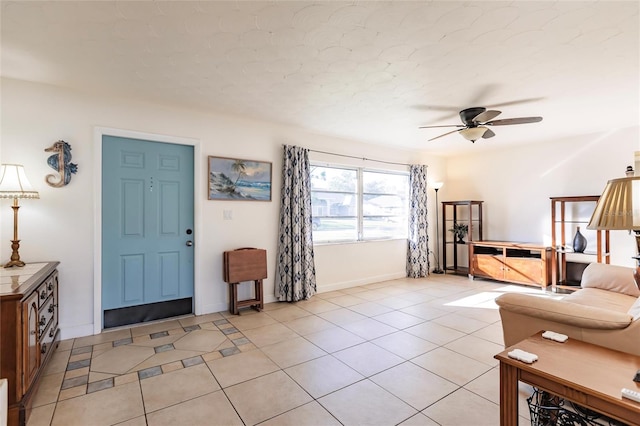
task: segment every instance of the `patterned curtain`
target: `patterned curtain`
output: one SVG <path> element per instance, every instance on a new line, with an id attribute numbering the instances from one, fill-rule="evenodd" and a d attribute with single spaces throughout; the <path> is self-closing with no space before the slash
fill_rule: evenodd
<path id="1" fill-rule="evenodd" d="M 426 177 L 427 165 L 410 165 L 410 201 L 409 224 L 408 252 L 407 265 L 407 276 L 413 278 L 428 277 L 430 267 L 428 245 L 428 236 L 427 231 L 428 227 L 427 214 L 427 181 Z"/>
<path id="2" fill-rule="evenodd" d="M 316 293 L 316 284 L 312 230 L 310 169 L 307 150 L 299 147 L 284 145 L 283 178 L 281 197 L 280 220 L 278 251 L 277 280 L 275 286 L 275 295 L 278 300 L 291 302 L 308 299 Z"/>

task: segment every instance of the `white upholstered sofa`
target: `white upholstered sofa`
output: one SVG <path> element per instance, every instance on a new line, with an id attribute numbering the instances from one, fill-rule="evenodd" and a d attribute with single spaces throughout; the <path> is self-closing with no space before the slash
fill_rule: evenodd
<path id="1" fill-rule="evenodd" d="M 507 293 L 500 296 L 496 299 L 501 316 L 505 345 L 510 346 L 542 330 L 550 330 L 568 335 L 569 337 L 629 353 L 640 355 L 640 291 L 634 280 L 632 268 L 597 263 L 593 263 L 586 268 L 583 274 L 580 289 L 558 300 L 531 294 Z"/>

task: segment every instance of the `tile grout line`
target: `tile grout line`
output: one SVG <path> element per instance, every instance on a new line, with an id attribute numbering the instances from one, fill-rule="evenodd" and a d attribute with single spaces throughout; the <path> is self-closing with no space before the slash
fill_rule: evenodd
<path id="1" fill-rule="evenodd" d="M 453 393 L 463 389 L 495 405 L 495 402 L 482 395 L 466 388 L 467 385 L 482 376 L 491 372 L 497 366 L 486 365 L 489 369 L 469 380 L 464 385 L 459 385 L 442 376 L 415 363 L 411 360 L 438 348 L 443 348 L 457 353 L 462 356 L 467 357 L 467 355 L 445 347 L 448 344 L 470 336 L 483 340 L 489 343 L 498 344 L 486 338 L 474 336 L 474 333 L 488 328 L 500 322 L 499 320 L 488 323 L 472 316 L 466 317 L 472 320 L 481 322 L 487 324 L 479 329 L 469 332 L 459 330 L 437 323 L 433 323 L 445 328 L 462 333 L 462 335 L 444 344 L 440 344 L 410 333 L 405 330 L 417 325 L 429 323 L 441 316 L 427 319 L 401 311 L 409 307 L 419 305 L 423 303 L 434 304 L 436 300 L 441 299 L 445 301 L 457 293 L 453 293 L 438 297 L 428 300 L 424 300 L 411 305 L 398 308 L 393 308 L 379 303 L 375 300 L 370 300 L 362 298 L 362 302 L 358 304 L 372 303 L 392 309 L 388 313 L 400 312 L 420 320 L 421 322 L 400 328 L 383 322 L 376 319 L 375 316 L 367 315 L 351 309 L 352 307 L 358 305 L 343 306 L 337 303 L 331 302 L 332 297 L 328 299 L 318 298 L 318 300 L 336 305 L 336 308 L 331 310 L 344 309 L 363 316 L 363 320 L 368 319 L 372 319 L 382 324 L 394 328 L 392 332 L 371 338 L 364 337 L 345 328 L 345 324 L 337 324 L 323 318 L 319 314 L 305 309 L 303 305 L 298 307 L 309 314 L 302 317 L 294 318 L 286 321 L 282 321 L 269 314 L 272 312 L 276 312 L 281 309 L 286 309 L 286 304 L 281 308 L 262 311 L 277 324 L 282 324 L 296 335 L 312 345 L 322 350 L 323 355 L 285 367 L 280 367 L 261 347 L 257 347 L 251 340 L 246 337 L 245 332 L 238 329 L 229 319 L 238 318 L 235 316 L 224 316 L 218 320 L 182 327 L 185 333 L 179 340 L 193 331 L 201 329 L 200 325 L 212 323 L 226 338 L 219 346 L 230 342 L 234 347 L 211 351 L 210 353 L 219 353 L 222 357 L 226 357 L 246 352 L 239 349 L 239 346 L 250 344 L 254 346 L 246 351 L 258 349 L 266 357 L 276 364 L 277 370 L 270 373 L 260 375 L 259 377 L 265 376 L 280 371 L 284 373 L 288 377 L 310 397 L 311 401 L 260 421 L 264 422 L 294 410 L 300 407 L 314 402 L 320 405 L 333 418 L 340 423 L 336 416 L 326 407 L 319 402 L 320 399 L 354 384 L 367 380 L 370 381 L 383 390 L 408 405 L 419 413 L 426 415 L 424 411 L 429 407 L 448 397 Z M 453 383 L 456 389 L 451 392 L 432 402 L 425 408 L 421 410 L 416 408 L 407 402 L 401 397 L 375 382 L 371 378 L 388 370 L 396 367 L 405 363 L 409 363 L 449 382 Z M 294 379 L 286 370 L 287 369 L 325 356 L 330 356 L 348 368 L 356 372 L 362 376 L 359 380 L 332 391 L 318 398 L 313 397 L 305 387 Z M 138 376 L 138 387 L 142 393 L 142 380 L 156 375 L 165 374 L 183 368 L 188 368 L 195 365 L 206 364 L 209 371 L 227 399 L 238 417 L 243 421 L 237 409 L 225 391 L 230 387 L 246 382 L 245 381 L 223 388 L 208 364 L 210 360 L 205 359 L 206 354 L 199 355 L 148 368 L 151 369 L 159 369 L 159 373 L 140 378 L 140 372 L 144 371 L 149 369 L 140 370 L 129 372 L 93 382 L 88 383 L 91 372 L 91 363 L 96 346 L 103 344 L 103 343 L 91 345 L 71 349 L 69 358 L 71 359 L 74 350 L 89 347 L 91 352 L 88 365 L 87 382 L 85 385 L 85 394 L 88 394 L 115 387 L 116 378 L 127 374 L 134 373 Z M 291 321 L 308 317 L 314 317 L 330 323 L 334 327 L 341 329 L 362 339 L 363 341 L 332 352 L 328 352 L 308 339 L 307 336 L 299 333 L 285 323 Z M 400 363 L 396 364 L 370 375 L 366 375 L 355 370 L 339 358 L 334 355 L 337 352 L 349 349 L 364 343 L 371 343 L 380 349 L 395 355 L 401 359 Z M 396 333 L 406 333 L 416 338 L 432 344 L 436 346 L 423 353 L 412 358 L 407 359 L 373 341 L 375 340 Z M 111 342 L 113 348 L 123 345 L 129 345 L 133 343 L 133 337 L 123 339 L 119 339 Z M 176 349 L 171 342 L 170 343 L 153 348 L 155 353 Z M 163 332 L 149 334 L 149 339 L 164 337 L 169 335 L 168 330 Z M 459 308 L 457 309 L 447 310 L 442 316 L 453 314 L 464 310 Z M 182 366 L 174 369 L 175 365 L 166 371 L 163 367 L 178 363 Z M 106 386 L 103 388 L 95 383 L 110 382 L 112 386 Z M 90 384 L 100 388 L 91 392 L 88 390 Z M 344 293 L 343 295 L 357 297 L 357 293 Z M 143 408 L 146 421 L 148 413 L 144 407 L 144 396 L 143 399 Z M 385 298 L 391 298 L 398 297 L 398 294 L 390 294 Z M 232 353 L 223 353 L 223 349 L 233 349 Z M 466 293 L 468 289 L 461 287 L 459 293 Z M 232 339 L 227 336 L 237 333 L 240 335 Z M 65 369 L 63 379 L 63 383 L 66 381 L 65 376 L 68 371 L 74 371 Z M 420 290 L 408 291 L 402 294 L 407 294 L 425 289 L 421 288 Z M 54 402 L 54 411 L 52 415 L 52 419 L 58 404 Z M 376 287 L 378 288 L 363 290 L 364 291 L 376 290 L 384 287 Z M 79 355 L 86 352 L 79 351 L 73 355 Z M 67 369 L 72 362 L 73 361 L 67 361 Z M 403 421 L 407 420 L 417 414 L 413 414 Z M 157 352 L 156 349 L 161 348 L 167 346 Z M 260 328 L 260 326 L 247 329 L 251 329 Z M 75 362 L 81 362 L 85 360 L 76 360 Z M 223 325 L 228 325 L 228 327 L 219 327 Z M 475 360 L 481 363 L 485 364 L 483 361 Z M 79 364 L 79 368 L 86 368 Z M 160 333 L 166 333 L 168 334 L 158 335 Z M 275 342 L 274 345 L 283 342 Z M 58 395 L 58 402 L 61 402 Z M 232 329 L 234 331 L 224 331 Z M 253 380 L 248 378 L 246 381 Z M 237 341 L 241 340 L 242 344 Z M 377 315 L 384 315 L 384 313 Z"/>
<path id="2" fill-rule="evenodd" d="M 94 347 L 109 342 L 104 342 L 93 345 L 89 345 L 70 349 L 70 358 L 75 355 L 79 355 L 90 352 L 92 355 L 85 360 L 72 361 L 68 361 L 65 369 L 63 378 L 56 403 L 68 399 L 113 388 L 117 386 L 115 383 L 117 378 L 135 372 L 138 376 L 138 381 L 166 373 L 163 371 L 162 366 L 179 362 L 186 368 L 208 362 L 202 358 L 205 354 L 147 368 L 142 370 L 128 371 L 122 374 L 116 374 L 110 378 L 99 380 L 95 382 L 89 382 L 91 373 L 91 362 L 93 358 Z M 226 338 L 219 346 L 227 342 L 233 343 L 233 347 L 212 351 L 220 353 L 221 357 L 226 357 L 242 353 L 238 346 L 234 340 L 244 339 L 248 342 L 243 344 L 251 343 L 241 331 L 236 329 L 226 318 L 223 318 L 209 322 L 217 327 L 217 331 L 221 332 Z M 70 386 L 77 377 L 65 379 L 67 372 L 86 367 L 90 368 L 85 377 L 79 375 L 87 380 L 83 383 L 79 383 L 74 386 Z M 79 387 L 81 386 L 85 387 L 84 393 L 75 395 L 69 398 L 60 399 L 62 391 Z M 127 338 L 119 339 L 110 342 L 113 348 L 121 346 L 134 345 L 132 336 Z M 187 326 L 182 327 L 185 332 L 185 336 L 193 331 L 202 330 L 200 325 L 210 323 L 205 321 L 204 323 Z M 160 332 L 156 332 L 148 334 L 151 340 L 169 336 L 168 330 Z M 167 346 L 172 346 L 172 348 L 167 350 L 175 349 L 172 343 L 158 346 L 153 348 L 156 354 L 165 351 L 165 349 L 156 352 L 156 348 L 163 348 Z M 242 338 L 230 339 L 226 336 L 237 333 L 241 334 Z M 102 387 L 94 384 L 104 382 L 106 385 L 110 379 L 111 386 Z M 219 326 L 227 324 L 231 326 L 223 329 Z M 232 329 L 235 331 L 226 333 L 222 330 L 228 330 Z M 92 391 L 92 385 L 99 388 Z M 65 388 L 65 381 L 70 385 Z M 70 364 L 75 368 L 69 369 Z M 199 358 L 200 362 L 193 360 Z M 168 372 L 176 370 L 169 370 Z M 76 380 L 79 382 L 83 380 Z"/>

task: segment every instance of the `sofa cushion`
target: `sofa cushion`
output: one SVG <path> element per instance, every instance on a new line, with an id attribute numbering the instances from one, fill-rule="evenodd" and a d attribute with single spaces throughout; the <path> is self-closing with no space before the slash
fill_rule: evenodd
<path id="1" fill-rule="evenodd" d="M 626 267 L 612 265 L 600 263 L 591 263 L 585 269 L 582 276 L 581 283 L 581 288 L 596 288 L 624 294 L 635 297 L 640 297 L 640 292 L 633 276 L 634 269 Z"/>
<path id="2" fill-rule="evenodd" d="M 594 288 L 585 288 L 565 296 L 563 300 L 573 303 L 588 306 L 596 307 L 616 312 L 627 313 L 637 298 L 625 294 Z"/>

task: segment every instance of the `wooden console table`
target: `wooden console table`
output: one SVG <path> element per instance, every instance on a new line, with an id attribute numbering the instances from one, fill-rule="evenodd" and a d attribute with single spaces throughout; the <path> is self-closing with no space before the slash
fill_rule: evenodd
<path id="1" fill-rule="evenodd" d="M 478 277 L 521 284 L 540 286 L 545 289 L 551 282 L 551 258 L 552 252 L 550 247 L 537 244 L 499 241 L 474 241 L 468 243 L 470 263 L 469 278 Z"/>
<path id="2" fill-rule="evenodd" d="M 634 374 L 640 369 L 640 356 L 624 353 L 573 339 L 560 343 L 542 338 L 541 332 L 496 354 L 495 358 L 500 361 L 500 408 L 501 426 L 518 426 L 518 381 L 521 381 L 595 411 L 628 424 L 638 424 L 640 417 L 640 403 L 621 397 L 621 388 L 640 391 L 640 384 L 633 381 Z M 539 359 L 531 365 L 508 357 L 507 353 L 516 348 L 538 355 Z"/>

